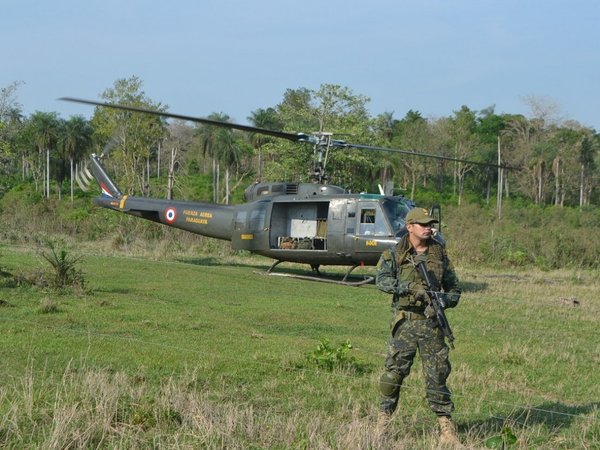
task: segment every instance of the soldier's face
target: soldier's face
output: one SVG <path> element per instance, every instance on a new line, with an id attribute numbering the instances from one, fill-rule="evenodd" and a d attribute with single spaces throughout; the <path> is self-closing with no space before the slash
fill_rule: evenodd
<path id="1" fill-rule="evenodd" d="M 407 224 L 407 229 L 410 235 L 416 238 L 421 240 L 425 240 L 432 236 L 432 229 L 433 223 L 425 224 L 421 224 L 415 223 L 413 224 Z"/>

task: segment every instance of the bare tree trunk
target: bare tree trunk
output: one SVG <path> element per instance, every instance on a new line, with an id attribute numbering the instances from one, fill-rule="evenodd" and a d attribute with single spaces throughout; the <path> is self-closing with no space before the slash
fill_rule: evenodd
<path id="1" fill-rule="evenodd" d="M 150 196 L 150 158 L 149 155 L 146 159 L 146 195 Z"/>
<path id="2" fill-rule="evenodd" d="M 553 162 L 553 174 L 555 178 L 555 199 L 554 203 L 556 207 L 561 203 L 561 191 L 560 172 L 561 164 L 560 157 L 556 156 Z"/>
<path id="3" fill-rule="evenodd" d="M 579 194 L 579 203 L 580 209 L 584 204 L 584 165 L 582 162 L 580 169 L 580 173 Z"/>
<path id="4" fill-rule="evenodd" d="M 216 164 L 216 160 L 213 156 L 212 161 L 212 176 L 213 196 L 213 201 L 214 203 L 218 203 L 217 182 L 217 173 Z"/>
<path id="5" fill-rule="evenodd" d="M 457 163 L 455 160 L 453 167 L 453 194 L 456 194 L 457 190 Z"/>
<path id="6" fill-rule="evenodd" d="M 174 179 L 174 174 L 175 164 L 177 152 L 177 147 L 172 147 L 171 152 L 168 169 L 167 192 L 167 199 L 172 201 L 173 197 Z"/>
<path id="7" fill-rule="evenodd" d="M 216 165 L 216 171 L 215 198 L 218 203 L 219 192 L 220 190 L 220 164 L 217 160 Z"/>
<path id="8" fill-rule="evenodd" d="M 157 154 L 157 179 L 160 179 L 161 153 L 161 142 L 159 139 L 158 143 Z"/>
<path id="9" fill-rule="evenodd" d="M 544 174 L 543 166 L 543 162 L 538 163 L 537 172 L 537 181 L 536 204 L 542 205 L 543 203 L 543 194 L 544 196 L 543 187 L 543 172 Z"/>
<path id="10" fill-rule="evenodd" d="M 71 205 L 73 205 L 74 199 L 74 164 L 73 157 L 71 156 L 69 157 L 70 165 L 70 199 Z"/>
<path id="11" fill-rule="evenodd" d="M 229 204 L 229 186 L 230 170 L 228 166 L 226 169 L 225 177 L 226 175 L 225 184 L 225 204 Z"/>
<path id="12" fill-rule="evenodd" d="M 258 147 L 258 179 L 261 180 L 262 178 L 262 155 L 260 147 Z"/>
<path id="13" fill-rule="evenodd" d="M 46 169 L 47 167 L 46 176 L 46 197 L 50 199 L 50 156 L 49 149 L 46 149 Z"/>
<path id="14" fill-rule="evenodd" d="M 388 169 L 387 164 L 384 164 L 381 177 L 382 183 L 382 185 L 385 185 L 387 181 L 388 173 Z"/>

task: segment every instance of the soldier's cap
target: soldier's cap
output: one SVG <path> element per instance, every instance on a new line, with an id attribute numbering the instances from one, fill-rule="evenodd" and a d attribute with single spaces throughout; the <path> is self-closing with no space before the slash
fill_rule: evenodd
<path id="1" fill-rule="evenodd" d="M 414 208 L 409 211 L 406 216 L 405 220 L 406 224 L 415 224 L 413 223 L 424 224 L 436 223 L 439 221 L 432 217 L 426 209 L 422 208 Z"/>

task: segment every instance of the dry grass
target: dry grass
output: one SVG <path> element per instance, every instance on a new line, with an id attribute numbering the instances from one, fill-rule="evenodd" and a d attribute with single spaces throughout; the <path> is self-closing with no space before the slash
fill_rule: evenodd
<path id="1" fill-rule="evenodd" d="M 161 384 L 158 392 L 154 392 L 152 386 L 119 372 L 115 373 L 82 366 L 76 370 L 69 365 L 60 379 L 54 379 L 51 374 L 34 374 L 31 370 L 23 376 L 20 387 L 12 391 L 3 387 L 0 391 L 0 403 L 7 405 L 0 421 L 3 441 L 28 446 L 34 441 L 39 448 L 49 449 L 126 448 L 199 448 L 222 449 L 271 448 L 351 449 L 370 448 L 396 448 L 414 448 L 415 438 L 401 438 L 396 433 L 383 440 L 375 440 L 373 430 L 373 414 L 366 415 L 358 409 L 342 411 L 350 419 L 341 424 L 339 418 L 318 414 L 307 417 L 300 410 L 284 416 L 275 408 L 258 410 L 246 402 L 216 402 L 212 393 L 190 388 L 196 383 L 196 372 L 190 371 L 177 378 L 170 377 Z"/>
<path id="2" fill-rule="evenodd" d="M 286 415 L 276 408 L 257 408 L 242 399 L 236 402 L 215 400 L 216 393 L 196 388 L 198 375 L 196 371 L 187 371 L 179 377 L 169 377 L 161 383 L 157 393 L 152 385 L 121 372 L 113 373 L 106 369 L 100 370 L 82 365 L 75 370 L 70 364 L 58 380 L 50 374 L 28 372 L 22 377 L 20 386 L 14 390 L 0 388 L 0 404 L 6 405 L 0 423 L 2 440 L 14 446 L 28 446 L 35 441 L 36 448 L 53 449 L 124 448 L 233 449 L 261 448 L 278 449 L 299 448 L 322 449 L 428 449 L 438 448 L 433 421 L 423 421 L 423 412 L 418 408 L 402 410 L 394 417 L 388 434 L 378 438 L 373 430 L 377 412 L 371 408 L 364 410 L 342 395 L 338 399 L 341 409 L 334 415 L 314 413 L 308 416 L 302 409 Z M 478 422 L 459 422 L 461 436 L 466 448 L 482 448 L 484 439 L 500 427 L 522 430 L 519 444 L 510 448 L 598 448 L 598 408 L 576 419 L 581 436 L 576 440 L 560 435 L 558 426 L 553 432 L 535 417 L 540 411 L 513 408 L 508 418 L 494 417 Z M 456 374 L 455 383 L 474 383 L 473 376 L 464 368 Z M 476 400 L 470 416 L 478 415 L 477 405 L 486 408 L 486 398 Z M 407 402 L 418 401 L 409 388 Z"/>

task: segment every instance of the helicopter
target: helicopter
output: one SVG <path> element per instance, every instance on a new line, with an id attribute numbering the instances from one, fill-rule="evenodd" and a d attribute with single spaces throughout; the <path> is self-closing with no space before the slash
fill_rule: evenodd
<path id="1" fill-rule="evenodd" d="M 395 195 L 381 186 L 378 194 L 352 193 L 341 187 L 328 184 L 323 164 L 323 157 L 329 149 L 350 148 L 393 152 L 502 168 L 510 167 L 397 149 L 359 144 L 333 139 L 332 133 L 319 132 L 312 134 L 279 131 L 197 117 L 156 111 L 138 107 L 66 97 L 61 100 L 177 119 L 261 134 L 312 145 L 316 156 L 311 183 L 271 182 L 255 182 L 244 190 L 245 204 L 233 205 L 139 197 L 124 194 L 109 176 L 101 162 L 101 157 L 93 153 L 90 158 L 91 173 L 86 169 L 83 185 L 95 178 L 101 189 L 101 195 L 92 199 L 96 205 L 204 236 L 229 241 L 234 250 L 246 250 L 275 260 L 264 273 L 327 281 L 348 285 L 361 285 L 374 281 L 371 275 L 357 281 L 350 281 L 350 273 L 358 267 L 376 265 L 383 250 L 394 246 L 406 232 L 405 215 L 417 205 L 403 195 Z M 273 271 L 281 262 L 308 263 L 313 271 L 311 276 L 278 273 Z M 350 266 L 341 281 L 322 278 L 319 269 L 323 266 Z M 441 229 L 441 207 L 435 204 L 428 213 L 437 220 Z M 434 239 L 444 243 L 444 239 L 438 228 L 433 230 Z"/>

